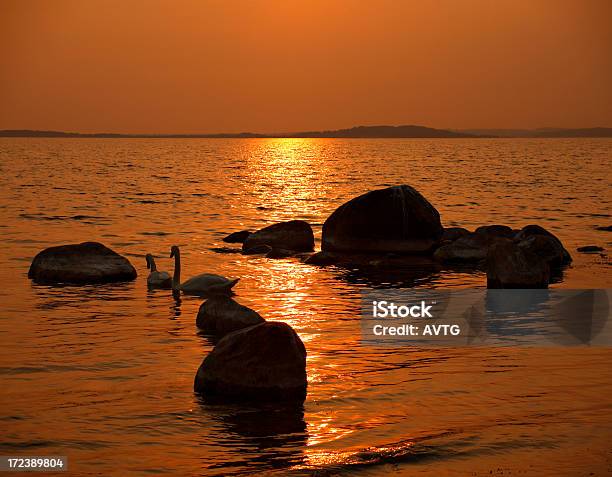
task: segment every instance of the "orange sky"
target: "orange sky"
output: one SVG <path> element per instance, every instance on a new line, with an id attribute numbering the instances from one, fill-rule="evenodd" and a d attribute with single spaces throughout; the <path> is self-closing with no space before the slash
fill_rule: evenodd
<path id="1" fill-rule="evenodd" d="M 274 132 L 347 127 L 360 124 L 420 124 L 436 127 L 567 127 L 612 126 L 612 0 L 511 0 L 241 1 L 194 1 L 0 0 L 0 129 L 15 128 L 146 133 L 236 132 L 241 131 Z"/>

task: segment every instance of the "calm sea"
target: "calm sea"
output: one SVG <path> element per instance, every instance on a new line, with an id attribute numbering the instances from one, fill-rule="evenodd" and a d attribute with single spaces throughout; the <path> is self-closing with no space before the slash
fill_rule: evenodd
<path id="1" fill-rule="evenodd" d="M 575 253 L 576 246 L 597 245 L 611 249 L 612 234 L 595 229 L 610 224 L 612 139 L 372 140 L 298 139 L 221 140 L 1 139 L 0 148 L 0 455 L 68 455 L 71 470 L 83 474 L 163 473 L 189 475 L 226 475 L 246 473 L 358 472 L 370 475 L 393 472 L 435 476 L 530 471 L 536 475 L 601 475 L 612 470 L 612 350 L 604 348 L 424 348 L 370 347 L 360 344 L 360 292 L 386 287 L 461 288 L 486 286 L 484 275 L 470 270 L 414 271 L 398 277 L 365 276 L 356 271 L 307 266 L 293 259 L 278 260 L 214 252 L 226 233 L 289 219 L 305 219 L 313 225 L 318 239 L 324 219 L 343 202 L 370 189 L 399 184 L 412 184 L 439 209 L 444 225 L 469 227 L 497 223 L 518 227 L 535 222 L 557 234 L 575 258 L 556 288 L 603 288 L 612 286 L 611 260 L 605 255 Z M 181 245 L 184 278 L 207 271 L 240 278 L 235 299 L 259 311 L 266 319 L 286 321 L 297 330 L 308 350 L 309 395 L 303 406 L 208 405 L 191 392 L 195 371 L 212 345 L 194 326 L 200 299 L 184 298 L 177 304 L 167 291 L 147 292 L 144 254 L 156 254 L 159 269 L 171 271 L 170 245 Z M 33 285 L 26 277 L 31 258 L 44 247 L 87 240 L 98 240 L 130 258 L 140 277 L 130 284 L 63 288 Z"/>

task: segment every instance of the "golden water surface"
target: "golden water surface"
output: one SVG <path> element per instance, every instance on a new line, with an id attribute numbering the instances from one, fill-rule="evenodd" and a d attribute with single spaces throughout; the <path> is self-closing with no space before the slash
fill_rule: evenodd
<path id="1" fill-rule="evenodd" d="M 612 407 L 612 352 L 607 348 L 392 348 L 365 346 L 360 343 L 360 292 L 374 288 L 402 287 L 447 288 L 485 287 L 485 276 L 473 270 L 412 270 L 398 276 L 366 275 L 355 270 L 311 267 L 293 259 L 276 260 L 215 251 L 225 233 L 291 219 L 309 220 L 319 241 L 322 222 L 341 203 L 370 189 L 409 183 L 425 195 L 441 213 L 443 225 L 472 227 L 493 222 L 517 227 L 536 222 L 558 235 L 575 259 L 555 288 L 609 288 L 612 284 L 610 261 L 605 254 L 578 254 L 575 247 L 586 245 L 612 246 L 610 233 L 595 228 L 610 225 L 612 141 L 591 139 L 367 140 L 303 139 L 206 140 L 142 139 L 0 139 L 0 301 L 0 455 L 68 455 L 70 469 L 82 474 L 163 473 L 186 475 L 225 475 L 260 472 L 281 473 L 323 471 L 359 472 L 374 475 L 384 472 L 448 475 L 531 472 L 535 475 L 601 475 L 611 471 Z M 145 253 L 156 255 L 159 269 L 173 271 L 168 251 L 173 243 L 181 246 L 184 278 L 206 271 L 240 278 L 235 299 L 259 311 L 266 319 L 285 321 L 297 330 L 308 350 L 308 398 L 302 407 L 205 404 L 191 391 L 195 372 L 212 345 L 194 326 L 200 299 L 187 297 L 176 303 L 167 291 L 147 292 Z M 132 283 L 100 286 L 58 287 L 34 285 L 26 277 L 31 258 L 44 247 L 87 240 L 98 240 L 129 257 L 140 277 Z"/>

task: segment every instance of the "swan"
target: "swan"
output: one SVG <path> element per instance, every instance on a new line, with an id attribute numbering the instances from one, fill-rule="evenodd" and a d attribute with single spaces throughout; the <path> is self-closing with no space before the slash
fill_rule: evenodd
<path id="1" fill-rule="evenodd" d="M 180 259 L 180 251 L 178 246 L 174 245 L 171 248 L 170 258 L 174 257 L 175 261 L 174 275 L 172 281 L 172 288 L 174 292 L 183 292 L 184 294 L 201 295 L 218 293 L 228 295 L 232 293 L 232 288 L 239 280 L 239 278 L 231 280 L 219 275 L 206 273 L 195 276 L 182 283 L 180 281 L 181 266 Z"/>
<path id="2" fill-rule="evenodd" d="M 162 271 L 158 271 L 156 265 L 154 258 L 151 254 L 146 254 L 145 258 L 147 263 L 147 268 L 151 270 L 151 271 L 147 279 L 147 284 L 150 289 L 158 288 L 163 289 L 172 289 L 172 279 L 169 273 Z"/>

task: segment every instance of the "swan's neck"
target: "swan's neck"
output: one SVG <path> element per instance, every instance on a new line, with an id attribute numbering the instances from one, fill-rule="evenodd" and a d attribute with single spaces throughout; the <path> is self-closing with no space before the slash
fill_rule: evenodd
<path id="1" fill-rule="evenodd" d="M 156 272 L 157 270 L 155 261 L 153 257 L 152 257 L 149 259 L 150 263 L 150 268 L 151 272 Z"/>
<path id="2" fill-rule="evenodd" d="M 178 290 L 180 286 L 180 278 L 181 270 L 180 257 L 180 253 L 178 250 L 175 254 L 175 263 L 173 279 L 172 286 L 174 290 Z"/>

